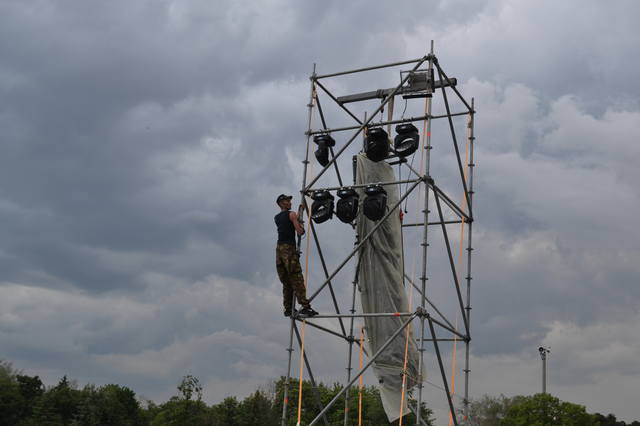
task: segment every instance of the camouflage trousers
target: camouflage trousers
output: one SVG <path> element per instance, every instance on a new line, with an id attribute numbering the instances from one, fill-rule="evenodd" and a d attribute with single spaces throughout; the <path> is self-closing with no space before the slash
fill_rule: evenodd
<path id="1" fill-rule="evenodd" d="M 279 278 L 283 285 L 283 303 L 285 311 L 291 311 L 294 293 L 297 298 L 298 303 L 304 307 L 306 307 L 310 305 L 306 297 L 306 292 L 304 280 L 298 254 L 294 245 L 288 244 L 277 244 L 276 251 L 276 267 Z"/>

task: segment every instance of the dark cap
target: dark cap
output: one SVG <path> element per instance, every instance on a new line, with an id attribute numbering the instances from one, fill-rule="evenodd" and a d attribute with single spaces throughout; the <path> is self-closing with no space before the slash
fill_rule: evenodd
<path id="1" fill-rule="evenodd" d="M 284 200 L 289 200 L 293 198 L 294 197 L 290 196 L 284 194 L 280 194 L 277 198 L 276 203 L 279 205 L 280 202 Z"/>

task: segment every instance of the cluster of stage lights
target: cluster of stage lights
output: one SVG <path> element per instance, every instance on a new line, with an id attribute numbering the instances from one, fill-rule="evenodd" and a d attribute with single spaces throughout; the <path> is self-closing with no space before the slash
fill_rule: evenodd
<path id="1" fill-rule="evenodd" d="M 368 159 L 375 162 L 381 161 L 387 158 L 391 149 L 388 134 L 382 127 L 371 127 L 367 132 L 364 151 Z M 396 134 L 393 145 L 393 152 L 399 157 L 406 157 L 412 154 L 417 150 L 419 143 L 419 131 L 412 123 L 404 123 L 396 126 Z M 319 146 L 314 153 L 318 163 L 324 167 L 328 166 L 330 149 L 336 144 L 335 140 L 328 134 L 320 134 L 313 137 L 314 142 Z"/>
<path id="2" fill-rule="evenodd" d="M 387 206 L 387 193 L 381 185 L 369 185 L 364 190 L 365 198 L 362 204 L 363 214 L 372 221 L 378 221 L 385 215 Z M 388 133 L 381 127 L 373 127 L 368 129 L 365 142 L 365 154 L 370 161 L 378 162 L 387 158 L 391 149 Z M 396 126 L 396 134 L 393 144 L 393 151 L 399 157 L 406 157 L 414 153 L 419 145 L 419 131 L 412 123 L 404 123 Z M 336 216 L 344 223 L 352 223 L 357 216 L 359 205 L 359 194 L 352 188 L 341 188 L 336 192 L 339 199 L 335 205 Z M 311 196 L 313 202 L 311 208 L 311 219 L 316 223 L 322 223 L 332 219 L 334 212 L 334 197 L 328 190 L 317 190 Z M 319 146 L 314 154 L 319 164 L 324 167 L 328 166 L 330 148 L 335 146 L 335 140 L 328 134 L 321 134 L 314 137 L 314 142 Z"/>
<path id="3" fill-rule="evenodd" d="M 387 208 L 387 193 L 381 185 L 369 185 L 364 190 L 365 198 L 362 204 L 363 214 L 369 219 L 373 221 L 378 221 L 385 215 Z M 335 205 L 335 212 L 338 219 L 345 223 L 350 223 L 354 221 L 358 215 L 359 203 L 359 194 L 352 188 L 341 188 L 336 192 L 339 199 Z M 316 223 L 322 223 L 332 219 L 334 212 L 334 197 L 328 190 L 317 190 L 311 196 L 313 202 L 311 206 L 311 219 Z"/>

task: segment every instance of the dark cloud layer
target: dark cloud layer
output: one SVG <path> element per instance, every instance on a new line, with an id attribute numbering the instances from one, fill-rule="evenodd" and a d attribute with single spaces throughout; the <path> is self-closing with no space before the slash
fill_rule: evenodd
<path id="1" fill-rule="evenodd" d="M 536 392 L 538 370 L 533 368 L 537 345 L 552 345 L 550 371 L 559 396 L 629 419 L 635 415 L 622 394 L 637 393 L 636 335 L 639 266 L 634 213 L 640 205 L 636 185 L 640 110 L 637 78 L 640 38 L 635 21 L 640 6 L 631 0 L 607 4 L 577 2 L 415 2 L 404 7 L 366 2 L 271 2 L 225 1 L 53 2 L 0 2 L 0 271 L 0 356 L 52 382 L 67 373 L 85 382 L 120 382 L 151 398 L 168 398 L 183 373 L 201 376 L 211 402 L 229 394 L 247 392 L 284 372 L 287 334 L 280 312 L 279 287 L 272 263 L 274 195 L 297 192 L 301 183 L 309 78 L 314 62 L 321 73 L 422 56 L 433 38 L 444 70 L 459 79 L 462 92 L 476 100 L 476 174 L 472 394 Z M 342 81 L 330 87 L 339 94 L 396 84 L 399 75 L 379 73 Z M 330 351 L 314 353 L 320 377 L 337 378 L 334 367 L 343 363 L 342 346 L 317 338 Z M 329 225 L 323 231 L 330 246 L 352 242 L 344 227 Z M 443 185 L 455 192 L 455 169 L 433 164 Z M 336 281 L 338 296 L 349 299 L 349 267 Z M 433 283 L 444 282 L 439 257 L 433 255 Z M 445 164 L 453 164 L 452 150 L 441 145 L 434 148 Z M 330 266 L 341 260 L 338 250 L 326 254 Z M 339 114 L 327 112 L 331 125 L 343 125 Z M 434 284 L 434 298 L 449 297 Z M 438 399 L 433 406 L 440 411 L 446 406 Z M 608 388 L 617 379 L 622 391 Z"/>

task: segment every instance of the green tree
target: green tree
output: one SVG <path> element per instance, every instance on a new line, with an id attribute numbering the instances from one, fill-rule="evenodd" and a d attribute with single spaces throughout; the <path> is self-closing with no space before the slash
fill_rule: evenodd
<path id="1" fill-rule="evenodd" d="M 18 424 L 22 416 L 25 404 L 25 400 L 20 391 L 20 387 L 16 379 L 17 373 L 13 368 L 10 362 L 0 361 L 0 425 L 13 425 Z"/>
<path id="2" fill-rule="evenodd" d="M 237 408 L 237 421 L 239 426 L 268 425 L 279 423 L 280 416 L 275 411 L 273 401 L 263 392 L 257 389 L 257 391 L 242 401 Z"/>
<path id="3" fill-rule="evenodd" d="M 198 379 L 190 375 L 183 377 L 182 382 L 176 387 L 182 395 L 172 397 L 169 401 L 159 406 L 153 418 L 150 423 L 152 425 L 174 425 L 178 426 L 201 425 L 208 425 L 213 423 L 213 416 L 210 409 L 201 401 L 202 393 L 202 387 Z M 196 400 L 191 399 L 195 396 Z"/>
<path id="4" fill-rule="evenodd" d="M 640 426 L 640 421 L 634 421 L 631 423 L 627 423 L 623 421 L 619 421 L 614 414 L 609 414 L 605 416 L 599 413 L 595 413 L 594 416 L 600 426 Z"/>
<path id="5" fill-rule="evenodd" d="M 44 386 L 38 375 L 33 377 L 24 375 L 16 375 L 16 381 L 19 386 L 21 395 L 28 401 L 30 402 L 41 396 L 44 392 Z"/>
<path id="6" fill-rule="evenodd" d="M 6 361 L 0 359 L 0 381 L 13 381 L 20 372 L 15 370 L 10 362 Z"/>
<path id="7" fill-rule="evenodd" d="M 143 412 L 132 390 L 126 387 L 113 384 L 108 384 L 97 389 L 92 385 L 87 385 L 81 392 L 81 401 L 79 404 L 78 413 L 74 418 L 74 424 L 82 425 L 127 426 L 136 426 L 146 424 Z"/>
<path id="8" fill-rule="evenodd" d="M 333 397 L 338 391 L 338 385 L 334 385 L 333 390 L 321 383 L 317 386 L 314 392 L 312 384 L 308 381 L 302 381 L 301 423 L 308 424 L 320 413 L 319 404 L 325 406 Z M 288 401 L 286 414 L 287 420 L 287 426 L 293 426 L 297 424 L 298 408 L 299 381 L 296 379 L 290 379 L 287 396 Z M 283 408 L 285 384 L 286 379 L 282 376 L 275 384 L 275 400 L 274 409 L 281 418 Z M 342 418 L 337 413 L 339 403 L 333 406 L 326 414 L 330 424 L 334 424 L 334 421 L 340 423 Z M 320 403 L 315 399 L 319 397 Z"/>
<path id="9" fill-rule="evenodd" d="M 500 422 L 504 419 L 509 408 L 514 403 L 514 399 L 508 398 L 501 394 L 500 396 L 496 397 L 484 395 L 478 400 L 470 400 L 469 407 L 468 423 L 473 426 L 493 426 L 501 424 Z M 460 409 L 457 417 L 461 419 L 463 418 L 463 413 Z"/>
<path id="10" fill-rule="evenodd" d="M 37 400 L 33 408 L 32 424 L 43 425 L 70 425 L 79 413 L 82 401 L 82 393 L 71 384 L 65 375 L 56 386 L 45 391 Z"/>
<path id="11" fill-rule="evenodd" d="M 238 420 L 239 416 L 239 405 L 238 401 L 236 397 L 227 397 L 220 403 L 216 405 L 212 408 L 213 412 L 213 415 L 215 422 L 213 423 L 217 426 L 239 426 Z"/>
<path id="12" fill-rule="evenodd" d="M 191 375 L 186 375 L 188 376 L 184 376 L 181 382 L 177 387 L 182 395 L 182 399 L 188 401 L 192 399 L 195 394 L 197 401 L 201 401 L 202 397 L 202 387 L 199 381 L 199 379 Z"/>
<path id="13" fill-rule="evenodd" d="M 362 419 L 363 425 L 375 425 L 389 423 L 381 401 L 378 389 L 374 387 L 363 387 L 362 394 Z M 360 391 L 356 387 L 353 394 L 355 407 L 350 410 L 354 413 L 358 413 L 358 406 L 360 398 Z M 356 419 L 359 414 L 355 414 Z M 410 423 L 406 423 L 403 421 L 404 424 L 412 424 Z"/>
<path id="14" fill-rule="evenodd" d="M 33 413 L 33 407 L 38 400 L 44 393 L 44 385 L 38 376 L 34 376 L 34 377 L 18 374 L 16 378 L 20 394 L 23 400 L 23 406 L 21 410 L 20 416 L 24 421 L 26 423 Z"/>
<path id="15" fill-rule="evenodd" d="M 522 397 L 516 397 L 508 410 L 504 419 L 500 424 L 506 426 L 549 426 L 553 425 L 564 426 L 598 426 L 598 422 L 593 415 L 587 413 L 584 406 L 562 401 L 548 394 L 544 394 L 540 393 L 532 396 Z"/>

